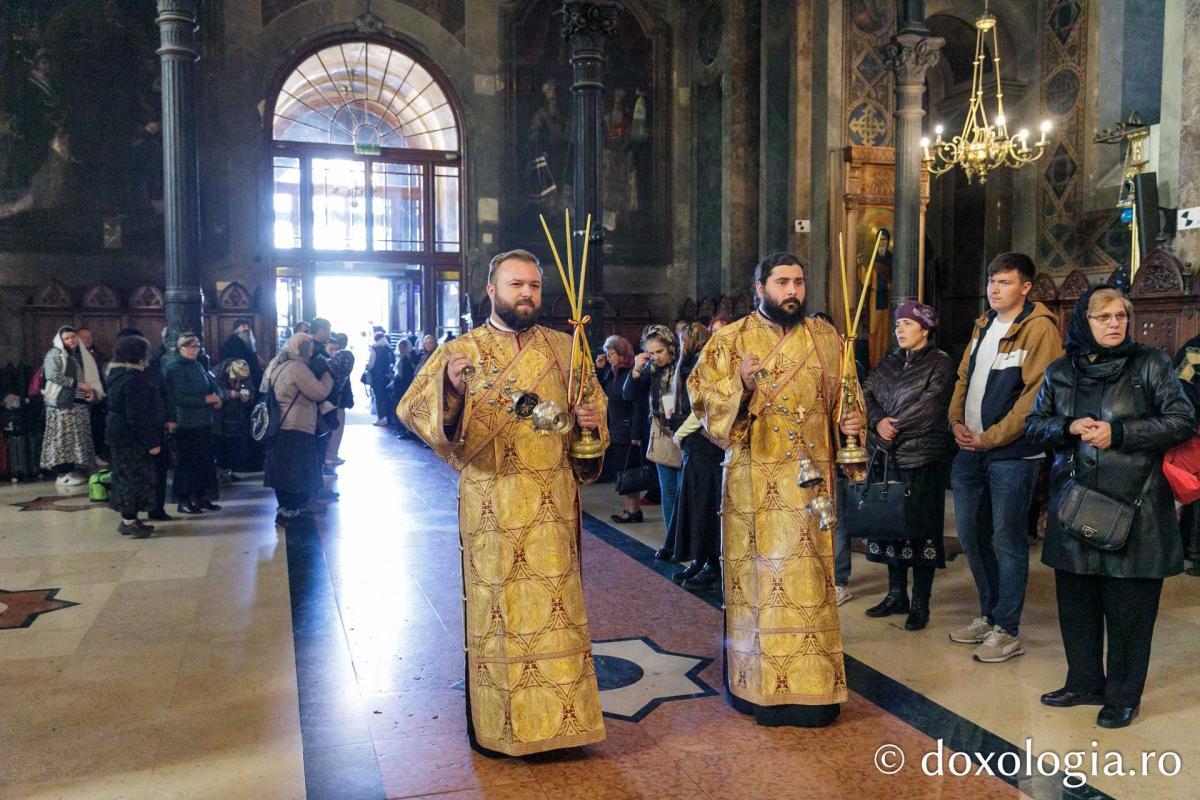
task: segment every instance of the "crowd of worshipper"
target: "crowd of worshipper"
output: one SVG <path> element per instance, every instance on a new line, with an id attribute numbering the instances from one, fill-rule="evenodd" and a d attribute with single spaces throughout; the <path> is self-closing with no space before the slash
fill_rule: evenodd
<path id="1" fill-rule="evenodd" d="M 1059 618 L 1069 669 L 1065 686 L 1041 697 L 1046 706 L 1101 705 L 1100 725 L 1122 728 L 1138 714 L 1163 581 L 1200 557 L 1200 503 L 1177 504 L 1161 468 L 1164 452 L 1196 435 L 1200 392 L 1200 336 L 1187 343 L 1175 356 L 1133 341 L 1132 302 L 1118 289 L 1100 285 L 1082 296 L 1068 322 L 1064 344 L 1054 313 L 1028 296 L 1036 272 L 1030 258 L 1007 252 L 990 263 L 987 280 L 988 309 L 977 321 L 959 364 L 932 343 L 940 322 L 936 308 L 910 300 L 894 310 L 895 348 L 872 368 L 856 362 L 866 414 L 872 480 L 901 482 L 907 494 L 902 538 L 872 538 L 870 529 L 850 530 L 849 514 L 838 514 L 834 537 L 834 587 L 838 607 L 851 601 L 851 545 L 856 538 L 868 561 L 887 569 L 887 592 L 862 612 L 875 619 L 899 615 L 907 632 L 927 628 L 935 573 L 946 566 L 945 501 L 948 488 L 953 499 L 955 533 L 978 593 L 979 613 L 946 633 L 979 663 L 1001 663 L 1026 652 L 1020 631 L 1032 543 L 1042 537 L 1042 562 L 1054 571 Z M 686 385 L 703 348 L 731 320 L 720 317 L 645 327 L 638 348 L 621 336 L 609 336 L 595 365 L 608 399 L 608 471 L 624 506 L 611 520 L 622 525 L 644 523 L 643 504 L 661 502 L 665 541 L 654 557 L 682 564 L 672 577 L 687 590 L 721 590 L 722 465 L 726 455 L 693 414 Z M 1128 542 L 1118 549 L 1101 551 L 1068 532 L 1058 513 L 1077 484 L 1139 505 Z M 848 478 L 837 472 L 839 508 L 854 500 Z"/>
<path id="2" fill-rule="evenodd" d="M 952 495 L 956 536 L 978 593 L 979 613 L 947 633 L 980 663 L 1002 663 L 1026 652 L 1020 632 L 1032 542 L 1042 537 L 1041 559 L 1054 573 L 1060 627 L 1069 669 L 1065 686 L 1041 697 L 1048 706 L 1101 705 L 1098 725 L 1121 728 L 1138 715 L 1163 582 L 1200 556 L 1200 504 L 1177 504 L 1162 469 L 1165 452 L 1194 440 L 1200 403 L 1200 336 L 1174 355 L 1133 341 L 1132 302 L 1116 287 L 1097 286 L 1080 297 L 1061 337 L 1056 315 L 1028 297 L 1035 274 L 1031 258 L 1005 252 L 987 267 L 987 311 L 978 318 L 959 364 L 934 344 L 940 318 L 935 308 L 912 300 L 894 311 L 896 347 L 873 367 L 857 362 L 870 459 L 867 481 L 895 482 L 905 489 L 902 534 L 879 538 L 837 516 L 832 579 L 839 608 L 851 601 L 851 540 L 860 539 L 868 562 L 886 567 L 888 591 L 863 612 L 874 619 L 902 615 L 906 632 L 929 625 L 934 575 L 946 566 L 945 497 Z M 138 517 L 166 521 L 166 474 L 173 468 L 172 498 L 179 515 L 217 511 L 220 486 L 260 467 L 277 498 L 279 524 L 321 513 L 337 496 L 324 482 L 337 466 L 346 410 L 354 405 L 348 339 L 319 318 L 296 328 L 266 365 L 258 357 L 249 320 L 240 320 L 212 366 L 197 337 L 183 334 L 169 353 L 131 329 L 120 332 L 111 361 L 94 352 L 88 331 L 61 327 L 43 364 L 47 422 L 41 464 L 71 486 L 107 459 L 120 533 L 145 539 L 154 528 Z M 665 539 L 655 558 L 681 564 L 673 579 L 689 591 L 719 591 L 722 586 L 722 507 L 726 453 L 693 412 L 688 380 L 707 346 L 732 320 L 719 317 L 646 326 L 636 347 L 621 335 L 606 338 L 594 366 L 608 401 L 605 481 L 613 482 L 623 508 L 611 518 L 618 525 L 644 524 L 646 504 L 661 506 Z M 410 436 L 396 416 L 396 405 L 439 344 L 433 337 L 391 339 L 377 327 L 360 380 L 369 386 L 375 424 Z M 1076 535 L 1062 508 L 1086 492 L 1127 502 L 1136 510 L 1126 541 L 1105 549 Z M 268 393 L 277 407 L 278 429 L 260 443 L 250 436 L 250 409 Z M 854 484 L 835 469 L 839 507 L 853 501 Z M 742 370 L 748 398 L 755 386 Z"/>
<path id="3" fill-rule="evenodd" d="M 347 334 L 334 333 L 328 320 L 318 319 L 303 324 L 307 332 L 291 335 L 268 364 L 259 356 L 251 319 L 238 319 L 214 360 L 194 334 L 183 333 L 168 347 L 166 328 L 155 346 L 137 328 L 119 330 L 111 358 L 96 351 L 89 329 L 63 326 L 57 332 L 37 378 L 46 409 L 40 466 L 56 475 L 59 486 L 78 486 L 104 478 L 109 506 L 119 514 L 118 533 L 141 539 L 152 537 L 155 523 L 177 519 L 168 510 L 168 493 L 176 515 L 195 516 L 219 511 L 220 489 L 260 470 L 279 501 L 277 520 L 284 524 L 301 516 L 319 514 L 339 495 L 324 483 L 344 461 L 339 455 L 346 410 L 355 404 L 349 377 L 355 362 Z M 251 425 L 254 408 L 268 394 L 279 411 L 271 437 L 255 438 Z"/>

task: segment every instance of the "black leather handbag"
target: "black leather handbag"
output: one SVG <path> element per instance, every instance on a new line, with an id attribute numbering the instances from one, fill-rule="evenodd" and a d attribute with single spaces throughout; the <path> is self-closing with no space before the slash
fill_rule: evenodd
<path id="1" fill-rule="evenodd" d="M 851 537 L 867 538 L 878 540 L 896 540 L 911 539 L 917 536 L 916 527 L 909 524 L 908 506 L 912 491 L 900 480 L 889 472 L 889 452 L 883 448 L 877 448 L 868 463 L 867 478 L 863 483 L 851 483 L 846 485 L 842 512 L 845 516 L 847 534 Z M 876 461 L 882 451 L 882 470 L 876 481 Z"/>
<path id="2" fill-rule="evenodd" d="M 1157 469 L 1151 469 L 1134 503 L 1130 504 L 1083 485 L 1076 480 L 1075 461 L 1073 452 L 1071 456 L 1071 475 L 1059 504 L 1056 517 L 1061 527 L 1083 543 L 1100 550 L 1110 552 L 1119 551 L 1125 546 L 1135 517 Z M 1138 411 L 1142 415 L 1142 383 L 1139 376 L 1134 375 L 1131 380 L 1135 390 L 1134 398 Z M 1074 376 L 1072 394 L 1072 416 L 1076 416 L 1079 378 L 1077 370 Z"/>
<path id="3" fill-rule="evenodd" d="M 1057 510 L 1057 519 L 1062 528 L 1082 542 L 1097 549 L 1110 552 L 1119 551 L 1125 546 L 1135 517 L 1150 486 L 1151 480 L 1156 470 L 1152 469 L 1143 484 L 1136 500 L 1130 504 L 1083 485 L 1076 480 L 1072 457 L 1072 474 Z"/>
<path id="4" fill-rule="evenodd" d="M 623 496 L 644 491 L 648 491 L 658 486 L 658 474 L 656 465 L 647 461 L 642 453 L 640 445 L 636 447 L 630 445 L 627 450 L 625 467 L 617 473 L 616 486 L 616 493 Z M 639 453 L 640 467 L 629 468 L 630 457 L 635 450 Z"/>

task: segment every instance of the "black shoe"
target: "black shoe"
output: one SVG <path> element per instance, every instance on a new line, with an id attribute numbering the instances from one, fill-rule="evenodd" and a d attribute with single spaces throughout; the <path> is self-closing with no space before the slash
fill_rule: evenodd
<path id="1" fill-rule="evenodd" d="M 1053 707 L 1072 707 L 1080 705 L 1105 705 L 1103 695 L 1099 693 L 1078 692 L 1069 690 L 1064 688 L 1043 694 L 1040 699 L 1042 704 Z"/>
<path id="2" fill-rule="evenodd" d="M 1097 724 L 1101 727 L 1113 729 L 1127 727 L 1139 715 L 1140 705 L 1129 707 L 1116 706 L 1105 704 L 1101 709 L 1097 718 Z"/>
<path id="3" fill-rule="evenodd" d="M 677 584 L 682 585 L 686 581 L 694 577 L 701 572 L 703 565 L 700 561 L 693 561 L 689 566 L 672 574 L 672 580 Z"/>
<path id="4" fill-rule="evenodd" d="M 217 511 L 221 510 L 221 506 L 212 502 L 207 499 L 203 499 L 194 504 L 198 508 L 207 511 Z"/>
<path id="5" fill-rule="evenodd" d="M 123 522 L 119 525 L 118 530 L 122 535 L 129 535 L 136 539 L 140 539 L 149 538 L 154 529 L 153 526 L 146 525 L 138 521 L 128 524 Z"/>
<path id="6" fill-rule="evenodd" d="M 911 631 L 921 630 L 925 628 L 929 620 L 930 612 L 928 599 L 913 596 L 911 603 L 911 610 L 904 624 L 905 629 Z"/>
<path id="7" fill-rule="evenodd" d="M 720 569 L 710 564 L 706 564 L 695 576 L 684 581 L 682 585 L 685 589 L 694 590 L 707 589 L 717 584 L 721 578 Z"/>
<path id="8" fill-rule="evenodd" d="M 656 560 L 673 561 L 673 548 L 662 547 L 656 551 L 654 556 Z"/>
<path id="9" fill-rule="evenodd" d="M 165 510 L 160 508 L 148 514 L 148 519 L 156 521 L 173 521 L 174 518 L 168 514 Z"/>
<path id="10" fill-rule="evenodd" d="M 177 512 L 181 514 L 192 515 L 198 515 L 203 513 L 201 509 L 190 503 L 181 503 L 177 505 Z"/>
<path id="11" fill-rule="evenodd" d="M 906 590 L 898 589 L 890 589 L 882 601 L 876 605 L 869 608 L 865 611 L 867 616 L 875 618 L 883 617 L 895 614 L 907 614 L 910 610 L 910 605 Z"/>
<path id="12" fill-rule="evenodd" d="M 640 523 L 644 521 L 644 517 L 642 512 L 640 509 L 632 514 L 624 510 L 621 514 L 615 514 L 611 515 L 611 519 L 615 522 L 622 523 Z"/>

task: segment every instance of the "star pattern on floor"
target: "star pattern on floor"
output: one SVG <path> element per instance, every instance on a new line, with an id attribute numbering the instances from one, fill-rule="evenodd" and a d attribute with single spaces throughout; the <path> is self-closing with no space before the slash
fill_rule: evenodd
<path id="1" fill-rule="evenodd" d="M 15 507 L 19 508 L 21 512 L 30 511 L 55 511 L 74 512 L 88 510 L 97 506 L 90 504 L 81 504 L 65 505 L 63 501 L 88 497 L 88 492 L 74 494 L 43 496 L 25 502 L 11 504 Z"/>
<path id="2" fill-rule="evenodd" d="M 0 629 L 16 629 L 30 627 L 39 615 L 78 605 L 74 602 L 54 599 L 60 589 L 56 588 L 11 591 L 0 589 Z"/>
<path id="3" fill-rule="evenodd" d="M 601 706 L 605 716 L 637 723 L 663 702 L 711 696 L 718 693 L 699 678 L 699 673 L 712 662 L 711 658 L 685 655 L 664 650 L 648 637 L 636 637 L 592 642 L 592 649 L 600 691 Z"/>

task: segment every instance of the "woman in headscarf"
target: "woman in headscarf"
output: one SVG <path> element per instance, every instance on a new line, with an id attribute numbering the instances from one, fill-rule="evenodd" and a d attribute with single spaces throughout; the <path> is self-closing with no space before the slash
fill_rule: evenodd
<path id="1" fill-rule="evenodd" d="M 322 488 L 316 436 L 318 404 L 327 399 L 334 386 L 334 376 L 329 370 L 318 380 L 308 366 L 314 347 L 313 338 L 305 333 L 292 336 L 268 367 L 264 375 L 263 392 L 274 392 L 281 419 L 278 431 L 267 447 L 263 486 L 275 489 L 279 507 L 277 521 L 285 525 L 305 510 L 314 494 Z"/>
<path id="2" fill-rule="evenodd" d="M 221 510 L 212 500 L 217 496 L 218 486 L 213 450 L 213 415 L 223 407 L 224 401 L 214 378 L 199 360 L 201 345 L 199 338 L 191 334 L 184 334 L 177 340 L 177 352 L 168 355 L 164 362 L 163 372 L 167 401 L 168 427 L 174 438 L 176 461 L 172 490 L 179 514 L 193 514 Z"/>
<path id="3" fill-rule="evenodd" d="M 940 321 L 933 307 L 910 300 L 896 308 L 894 329 L 899 349 L 885 356 L 864 382 L 862 388 L 869 419 L 868 448 L 871 453 L 887 454 L 889 471 L 894 470 L 907 489 L 911 538 L 895 540 L 867 539 L 867 560 L 888 566 L 888 591 L 882 601 L 864 612 L 871 618 L 901 613 L 908 614 L 903 627 L 911 631 L 925 629 L 929 618 L 929 602 L 936 568 L 945 568 L 944 539 L 944 501 L 949 476 L 948 465 L 955 451 L 947 414 L 956 376 L 954 363 L 948 355 L 929 342 Z M 911 603 L 908 594 L 908 570 L 913 575 Z"/>
<path id="4" fill-rule="evenodd" d="M 113 360 L 109 366 L 108 383 L 110 392 L 105 430 L 111 453 L 111 482 L 110 507 L 120 514 L 119 533 L 140 539 L 149 537 L 154 527 L 139 521 L 139 512 L 153 513 L 160 507 L 155 497 L 156 473 L 154 459 L 161 451 L 165 415 L 156 384 L 144 373 L 151 344 L 140 335 L 128 335 L 117 338 Z"/>
<path id="5" fill-rule="evenodd" d="M 642 345 L 644 351 L 636 356 L 633 367 L 625 378 L 622 394 L 627 401 L 645 403 L 649 411 L 649 444 L 646 458 L 656 464 L 658 472 L 665 529 L 669 538 L 675 512 L 682 453 L 671 437 L 687 416 L 677 414 L 672 380 L 677 360 L 677 341 L 669 328 L 659 323 L 647 327 L 643 334 Z M 655 555 L 661 559 L 670 559 L 673 549 L 668 541 Z"/>
<path id="6" fill-rule="evenodd" d="M 626 338 L 614 335 L 607 338 L 603 347 L 604 352 L 596 358 L 596 375 L 608 399 L 607 414 L 610 438 L 610 444 L 605 457 L 605 466 L 610 468 L 611 476 L 624 469 L 641 466 L 640 447 L 646 438 L 647 414 L 644 403 L 625 400 L 622 393 L 625 377 L 633 366 L 634 356 L 632 346 Z M 623 513 L 611 515 L 614 521 L 622 523 L 641 523 L 644 515 L 640 509 L 640 491 L 623 496 Z"/>
<path id="7" fill-rule="evenodd" d="M 246 360 L 239 358 L 230 358 L 218 364 L 214 376 L 223 400 L 221 408 L 215 412 L 216 459 L 221 479 L 228 481 L 237 481 L 236 471 L 251 471 L 250 455 L 251 449 L 250 414 L 256 401 L 256 394 L 251 365 Z"/>
<path id="8" fill-rule="evenodd" d="M 673 560 L 691 562 L 687 568 L 676 573 L 672 578 L 689 590 L 709 588 L 720 582 L 720 509 L 722 494 L 722 464 L 725 453 L 711 438 L 693 413 L 687 387 L 687 381 L 711 335 L 710 330 L 701 323 L 693 322 L 684 329 L 681 339 L 681 353 L 672 388 L 678 411 L 687 418 L 675 434 L 675 442 L 682 444 L 683 458 L 679 487 L 679 499 L 673 521 Z"/>
<path id="9" fill-rule="evenodd" d="M 1025 426 L 1026 437 L 1053 450 L 1048 521 L 1041 561 L 1054 569 L 1060 626 L 1068 668 L 1064 687 L 1041 696 L 1042 703 L 1051 706 L 1102 705 L 1096 724 L 1109 729 L 1127 726 L 1137 716 L 1148 670 L 1152 638 L 1164 578 L 1183 571 L 1182 545 L 1171 490 L 1161 470 L 1164 451 L 1188 439 L 1195 430 L 1194 411 L 1165 352 L 1132 341 L 1132 303 L 1117 289 L 1102 285 L 1081 296 L 1068 323 L 1065 354 L 1049 366 Z M 1132 509 L 1133 517 L 1126 541 L 1116 550 L 1101 549 L 1064 527 L 1058 512 L 1073 485 L 1084 486 Z"/>
<path id="10" fill-rule="evenodd" d="M 58 473 L 57 484 L 68 486 L 79 485 L 87 482 L 82 471 L 92 465 L 95 459 L 95 449 L 92 437 L 89 404 L 97 402 L 105 396 L 98 367 L 91 353 L 80 345 L 77 332 L 72 326 L 62 326 L 58 331 L 43 361 L 44 391 L 46 410 L 46 425 L 40 467 Z"/>

